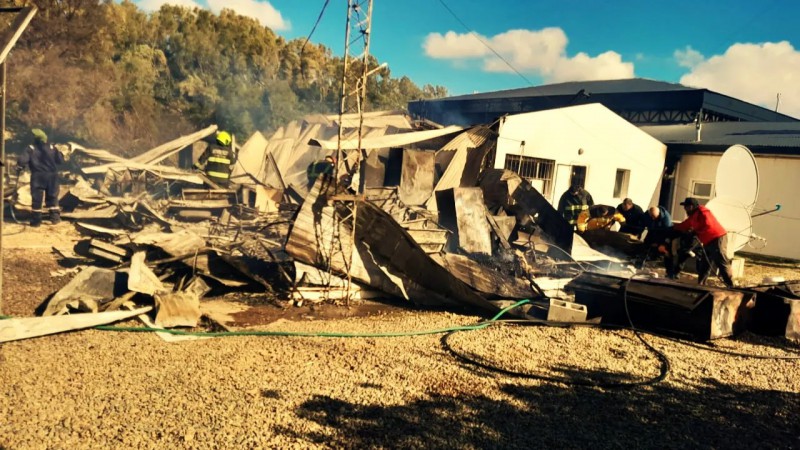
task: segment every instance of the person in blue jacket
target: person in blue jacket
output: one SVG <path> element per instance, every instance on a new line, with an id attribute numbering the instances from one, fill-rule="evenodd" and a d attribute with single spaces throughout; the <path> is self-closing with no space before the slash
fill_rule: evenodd
<path id="1" fill-rule="evenodd" d="M 49 212 L 49 219 L 54 224 L 60 223 L 60 210 L 58 204 L 59 188 L 58 167 L 65 162 L 63 154 L 56 149 L 54 145 L 48 143 L 46 133 L 40 129 L 31 130 L 34 142 L 25 149 L 18 159 L 16 171 L 18 175 L 25 169 L 29 169 L 31 173 L 30 187 L 32 199 L 32 214 L 30 220 L 30 225 L 35 228 L 41 225 L 43 212 L 42 205 L 43 196 L 45 205 Z"/>

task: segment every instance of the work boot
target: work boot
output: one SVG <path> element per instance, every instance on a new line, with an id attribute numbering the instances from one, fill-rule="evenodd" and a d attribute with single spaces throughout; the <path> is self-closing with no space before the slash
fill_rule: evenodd
<path id="1" fill-rule="evenodd" d="M 42 221 L 42 212 L 40 211 L 33 211 L 30 220 L 30 226 L 33 227 L 38 227 L 41 225 Z"/>
<path id="2" fill-rule="evenodd" d="M 60 211 L 58 208 L 54 208 L 49 210 L 49 219 L 51 223 L 55 225 L 56 224 L 60 223 Z"/>

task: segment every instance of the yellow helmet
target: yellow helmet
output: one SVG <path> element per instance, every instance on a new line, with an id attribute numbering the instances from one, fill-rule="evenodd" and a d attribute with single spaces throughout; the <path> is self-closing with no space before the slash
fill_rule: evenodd
<path id="1" fill-rule="evenodd" d="M 31 131 L 35 141 L 37 142 L 46 143 L 48 139 L 46 134 L 43 130 L 36 128 L 35 128 L 31 130 Z"/>
<path id="2" fill-rule="evenodd" d="M 216 139 L 217 143 L 221 145 L 226 146 L 230 145 L 232 141 L 232 137 L 231 136 L 228 132 L 224 131 L 221 131 L 217 134 Z"/>

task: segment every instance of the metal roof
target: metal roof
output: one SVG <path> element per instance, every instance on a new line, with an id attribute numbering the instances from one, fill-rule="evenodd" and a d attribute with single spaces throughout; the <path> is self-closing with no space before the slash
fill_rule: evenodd
<path id="1" fill-rule="evenodd" d="M 465 95 L 449 97 L 441 100 L 462 100 L 467 99 L 471 100 L 503 98 L 522 97 L 549 96 L 574 95 L 582 90 L 595 94 L 646 92 L 656 92 L 686 90 L 693 90 L 695 89 L 676 83 L 671 83 L 640 78 L 630 79 L 568 82 L 538 86 Z"/>
<path id="2" fill-rule="evenodd" d="M 768 154 L 783 154 L 800 155 L 800 122 L 716 122 L 702 124 L 699 142 L 697 138 L 697 129 L 694 124 L 682 125 L 664 125 L 642 126 L 639 128 L 665 144 L 672 150 L 691 151 L 722 151 L 732 145 L 739 144 L 747 146 L 755 153 Z"/>
<path id="3" fill-rule="evenodd" d="M 572 82 L 452 97 L 442 99 L 411 101 L 408 105 L 409 113 L 417 118 L 422 118 L 446 125 L 456 124 L 465 126 L 492 122 L 503 115 L 543 110 L 588 103 L 600 103 L 632 123 L 639 125 L 690 123 L 702 111 L 704 121 L 711 121 L 797 122 L 798 119 L 719 93 L 702 88 L 693 88 L 678 84 L 638 78 L 634 79 Z"/>

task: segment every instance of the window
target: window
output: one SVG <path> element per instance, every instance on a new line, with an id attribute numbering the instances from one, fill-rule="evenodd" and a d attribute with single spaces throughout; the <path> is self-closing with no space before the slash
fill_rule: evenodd
<path id="1" fill-rule="evenodd" d="M 713 190 L 713 183 L 705 181 L 692 180 L 691 185 L 691 196 L 698 199 L 698 202 L 702 205 L 704 205 L 711 199 Z"/>
<path id="2" fill-rule="evenodd" d="M 614 188 L 613 193 L 613 197 L 620 199 L 628 197 L 628 189 L 630 174 L 630 170 L 624 169 L 617 169 L 616 174 Z"/>
<path id="3" fill-rule="evenodd" d="M 516 173 L 522 178 L 526 180 L 544 196 L 549 197 L 551 193 L 555 164 L 555 160 L 549 160 L 510 154 L 506 154 L 505 169 L 510 170 Z"/>

